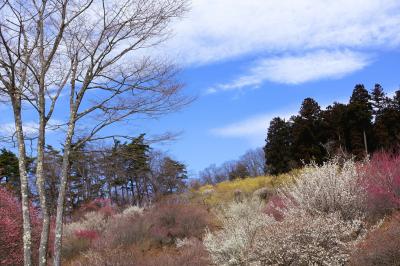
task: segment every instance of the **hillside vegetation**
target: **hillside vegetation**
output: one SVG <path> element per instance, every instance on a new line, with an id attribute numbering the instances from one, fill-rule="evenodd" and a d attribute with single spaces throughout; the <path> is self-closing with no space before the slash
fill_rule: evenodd
<path id="1" fill-rule="evenodd" d="M 261 190 L 265 189 L 272 192 L 277 188 L 292 183 L 300 174 L 303 170 L 293 170 L 286 174 L 281 174 L 277 176 L 265 176 L 249 177 L 241 179 L 229 180 L 214 184 L 215 185 L 207 184 L 196 189 L 192 189 L 190 195 L 193 201 L 202 202 L 210 206 L 222 205 L 234 200 L 240 200 L 244 198 L 251 198 L 256 191 L 259 193 L 269 193 Z"/>
<path id="2" fill-rule="evenodd" d="M 166 196 L 145 207 L 131 206 L 119 207 L 106 199 L 97 199 L 84 205 L 73 214 L 72 220 L 64 224 L 63 265 L 137 265 L 146 266 L 165 265 L 169 266 L 188 265 L 335 265 L 398 265 L 400 257 L 400 157 L 386 154 L 377 154 L 367 161 L 357 162 L 352 160 L 335 158 L 321 165 L 312 164 L 302 169 L 276 176 L 264 176 L 227 181 L 211 185 L 204 185 L 179 194 Z M 12 253 L 0 253 L 1 261 L 18 265 L 21 257 L 22 245 Z M 18 206 L 18 202 L 2 189 L 1 194 L 8 207 L 1 205 L 1 212 L 7 214 L 13 205 Z M 1 224 L 14 232 L 13 238 L 22 232 L 9 223 L 10 217 L 3 217 Z M 1 234 L 2 245 L 9 240 Z"/>

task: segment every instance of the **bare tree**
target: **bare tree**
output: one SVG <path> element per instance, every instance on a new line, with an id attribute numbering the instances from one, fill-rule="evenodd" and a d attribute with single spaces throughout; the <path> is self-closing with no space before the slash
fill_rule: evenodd
<path id="1" fill-rule="evenodd" d="M 86 142 L 112 137 L 101 134 L 103 129 L 117 122 L 123 121 L 134 115 L 153 117 L 173 111 L 186 104 L 191 100 L 179 95 L 183 86 L 176 81 L 176 69 L 169 63 L 146 55 L 149 48 L 153 49 L 168 37 L 168 27 L 173 19 L 181 16 L 187 9 L 186 0 L 130 0 L 116 1 L 94 0 L 79 1 L 69 0 L 54 0 L 4 1 L 0 1 L 0 71 L 1 91 L 8 96 L 12 104 L 19 155 L 19 162 L 24 223 L 24 257 L 25 265 L 32 265 L 31 253 L 30 226 L 28 211 L 28 191 L 25 156 L 26 152 L 22 115 L 22 106 L 25 102 L 37 111 L 38 125 L 36 148 L 37 162 L 36 178 L 43 218 L 43 224 L 39 254 L 39 265 L 46 265 L 49 222 L 43 169 L 46 129 L 61 95 L 69 95 L 69 115 L 65 124 L 66 128 L 57 207 L 54 252 L 54 265 L 60 265 L 61 259 L 62 228 L 67 180 L 69 172 L 69 157 L 72 149 L 77 148 Z M 82 127 L 84 132 L 72 147 L 77 127 Z"/>
<path id="2" fill-rule="evenodd" d="M 199 176 L 202 183 L 207 184 L 215 184 L 224 181 L 228 180 L 229 176 L 229 173 L 225 172 L 222 168 L 223 167 L 218 167 L 214 164 L 213 164 L 208 167 L 201 171 L 200 170 Z"/>
<path id="3" fill-rule="evenodd" d="M 264 175 L 265 161 L 265 157 L 264 152 L 262 148 L 257 148 L 252 150 L 247 151 L 244 155 L 241 156 L 240 161 L 241 163 L 245 165 L 250 176 L 254 176 L 252 177 Z"/>
<path id="4" fill-rule="evenodd" d="M 249 177 L 253 177 L 260 176 L 265 174 L 264 170 L 265 166 L 265 159 L 264 152 L 262 148 L 256 148 L 258 149 L 249 150 L 236 161 L 228 161 L 219 166 L 213 164 L 203 170 L 199 172 L 199 176 L 202 183 L 209 184 L 213 184 L 221 182 L 230 179 Z"/>

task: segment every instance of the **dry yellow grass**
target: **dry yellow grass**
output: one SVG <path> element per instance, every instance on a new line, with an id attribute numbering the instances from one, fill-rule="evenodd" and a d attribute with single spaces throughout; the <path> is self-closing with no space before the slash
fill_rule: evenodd
<path id="1" fill-rule="evenodd" d="M 284 184 L 291 183 L 299 174 L 303 170 L 295 170 L 287 174 L 284 174 L 276 176 L 267 176 L 251 177 L 243 179 L 238 179 L 230 181 L 226 181 L 212 185 L 206 185 L 202 186 L 198 189 L 192 191 L 192 196 L 193 200 L 197 201 L 201 201 L 211 206 L 214 206 L 226 203 L 233 200 L 235 192 L 239 190 L 245 196 L 251 196 L 255 190 L 265 187 L 275 188 L 280 186 Z"/>

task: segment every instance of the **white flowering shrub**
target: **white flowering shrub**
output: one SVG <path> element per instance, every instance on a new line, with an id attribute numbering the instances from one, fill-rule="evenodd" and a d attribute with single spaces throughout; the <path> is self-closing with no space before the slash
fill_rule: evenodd
<path id="1" fill-rule="evenodd" d="M 313 215 L 301 209 L 291 208 L 284 211 L 284 218 L 281 222 L 263 213 L 261 206 L 254 201 L 229 205 L 225 210 L 221 220 L 223 228 L 216 232 L 207 232 L 203 242 L 215 265 L 342 265 L 348 260 L 352 250 L 357 242 L 363 237 L 361 221 L 357 220 L 349 221 L 341 219 L 341 215 L 336 213 Z"/>
<path id="2" fill-rule="evenodd" d="M 315 214 L 319 212 L 326 213 L 339 213 L 345 219 L 358 219 L 364 215 L 364 206 L 365 192 L 358 182 L 358 176 L 356 164 L 353 160 L 348 160 L 341 164 L 338 159 L 334 159 L 325 163 L 321 166 L 313 165 L 308 166 L 305 170 L 299 177 L 294 184 L 285 187 L 277 191 L 279 195 L 289 201 L 293 202 L 296 206 L 309 212 Z"/>
<path id="3" fill-rule="evenodd" d="M 128 217 L 138 215 L 142 215 L 144 210 L 144 208 L 139 207 L 135 205 L 131 206 L 127 207 L 129 208 L 124 209 L 122 213 L 121 214 L 122 217 Z"/>
<path id="4" fill-rule="evenodd" d="M 272 219 L 262 212 L 263 207 L 259 201 L 246 201 L 248 202 L 232 203 L 229 205 L 218 215 L 223 229 L 213 233 L 211 232 L 207 232 L 204 238 L 203 242 L 213 261 L 217 265 L 249 265 L 250 262 L 254 260 L 254 248 L 256 244 L 255 241 L 268 223 L 268 221 Z"/>
<path id="5" fill-rule="evenodd" d="M 340 164 L 338 159 L 334 159 L 320 166 L 314 165 L 309 165 L 293 184 L 279 189 L 275 198 L 270 200 L 266 207 L 262 206 L 260 201 L 255 200 L 227 206 L 219 217 L 222 224 L 222 229 L 215 232 L 207 232 L 203 242 L 209 252 L 215 265 L 342 265 L 348 262 L 351 253 L 357 243 L 365 236 L 365 232 L 362 220 L 365 212 L 364 207 L 365 192 L 358 183 L 358 176 L 356 164 L 351 160 Z"/>
<path id="6" fill-rule="evenodd" d="M 277 221 L 268 223 L 256 238 L 254 252 L 255 265 L 344 265 L 349 259 L 352 251 L 359 239 L 363 238 L 362 229 L 362 224 L 360 220 L 346 221 L 340 218 L 340 214 L 333 213 L 314 216 L 300 209 L 290 209 L 285 212 L 285 219 L 280 222 Z"/>
<path id="7" fill-rule="evenodd" d="M 64 237 L 66 238 L 74 236 L 76 232 L 88 230 L 92 231 L 101 232 L 106 228 L 107 224 L 107 220 L 105 216 L 105 215 L 100 212 L 88 212 L 90 213 L 86 213 L 84 217 L 80 220 L 76 222 L 69 223 L 64 225 L 63 232 Z"/>

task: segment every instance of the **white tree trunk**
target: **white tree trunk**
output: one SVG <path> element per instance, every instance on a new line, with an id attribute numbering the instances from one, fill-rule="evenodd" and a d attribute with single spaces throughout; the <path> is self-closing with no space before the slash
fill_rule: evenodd
<path id="1" fill-rule="evenodd" d="M 19 157 L 18 155 L 20 181 L 21 185 L 21 201 L 22 205 L 23 227 L 23 242 L 24 266 L 32 266 L 31 228 L 31 224 L 29 212 L 29 189 L 28 184 L 27 169 L 26 150 L 25 145 L 22 125 L 21 110 L 21 104 L 20 95 L 14 95 L 11 97 L 13 108 L 16 134 L 18 145 L 18 149 Z"/>
<path id="2" fill-rule="evenodd" d="M 61 266 L 61 251 L 62 245 L 63 223 L 64 206 L 66 193 L 67 184 L 69 173 L 69 165 L 70 167 L 69 158 L 71 147 L 72 139 L 74 134 L 75 124 L 74 118 L 71 118 L 68 127 L 67 135 L 65 140 L 64 147 L 64 151 L 61 171 L 59 191 L 57 203 L 56 224 L 55 232 L 54 249 L 54 266 Z"/>
<path id="3" fill-rule="evenodd" d="M 42 221 L 42 227 L 40 243 L 39 250 L 39 266 L 47 266 L 47 256 L 48 244 L 49 232 L 50 220 L 46 198 L 47 198 L 45 189 L 44 170 L 43 166 L 44 160 L 45 133 L 45 127 L 44 108 L 43 104 L 43 111 L 41 115 L 40 113 L 39 133 L 37 145 L 37 158 L 36 179 L 36 183 L 38 191 L 42 213 L 43 218 Z"/>

